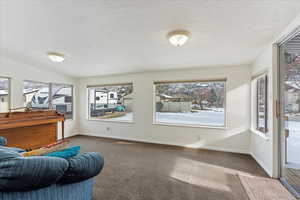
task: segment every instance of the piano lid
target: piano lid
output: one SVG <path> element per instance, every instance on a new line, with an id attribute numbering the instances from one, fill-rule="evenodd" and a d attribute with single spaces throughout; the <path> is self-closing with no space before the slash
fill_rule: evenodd
<path id="1" fill-rule="evenodd" d="M 27 126 L 31 126 L 44 124 L 51 123 L 55 123 L 59 121 L 64 121 L 65 119 L 64 114 L 61 114 L 54 110 L 42 110 L 37 111 L 36 110 L 32 111 L 18 112 L 0 113 L 0 130 L 3 129 L 14 128 Z"/>

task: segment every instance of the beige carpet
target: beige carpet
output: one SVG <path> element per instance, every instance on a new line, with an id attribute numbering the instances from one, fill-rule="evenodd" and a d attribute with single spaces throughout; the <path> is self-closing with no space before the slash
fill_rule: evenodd
<path id="1" fill-rule="evenodd" d="M 192 150 L 168 146 L 119 141 L 93 137 L 81 136 L 71 138 L 71 142 L 75 145 L 81 145 L 83 152 L 93 151 L 102 154 L 105 160 L 105 165 L 102 173 L 96 177 L 94 192 L 94 200 L 250 200 L 245 190 L 245 188 L 251 189 L 251 185 L 244 188 L 240 180 L 238 175 L 251 176 L 266 178 L 267 175 L 251 156 L 247 155 L 205 150 Z M 265 179 L 267 184 L 272 184 L 272 179 Z M 251 181 L 245 181 L 247 184 Z"/>
<path id="2" fill-rule="evenodd" d="M 273 179 L 261 177 L 251 176 L 239 175 L 239 177 L 250 199 L 251 200 L 296 200 L 282 185 L 277 179 Z"/>

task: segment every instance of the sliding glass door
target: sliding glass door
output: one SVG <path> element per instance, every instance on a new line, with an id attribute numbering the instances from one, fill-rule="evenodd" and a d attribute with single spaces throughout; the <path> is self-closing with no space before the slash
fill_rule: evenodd
<path id="1" fill-rule="evenodd" d="M 282 44 L 279 49 L 280 54 L 279 59 L 280 67 L 279 71 L 280 76 L 280 80 L 281 114 L 282 112 L 281 119 L 280 145 L 281 147 L 281 178 L 285 184 L 289 187 L 290 190 L 296 194 L 300 194 L 300 34 L 296 35 L 287 41 Z"/>

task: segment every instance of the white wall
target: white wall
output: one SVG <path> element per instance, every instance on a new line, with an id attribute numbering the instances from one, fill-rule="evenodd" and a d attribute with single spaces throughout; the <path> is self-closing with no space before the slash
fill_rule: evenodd
<path id="1" fill-rule="evenodd" d="M 196 70 L 188 70 L 166 71 L 108 76 L 103 77 L 101 76 L 97 77 L 85 78 L 79 80 L 79 102 L 80 128 L 81 134 L 141 141 L 177 145 L 195 148 L 204 148 L 245 153 L 249 153 L 250 137 L 249 131 L 250 119 L 250 66 L 238 66 L 236 67 L 203 68 Z M 219 79 L 221 78 L 227 78 L 227 129 L 199 128 L 158 125 L 153 125 L 153 82 L 165 80 L 196 80 Z M 87 85 L 118 83 L 127 83 L 133 81 L 134 93 L 135 98 L 133 108 L 134 112 L 133 123 L 124 123 L 95 121 L 89 121 L 87 118 Z"/>
<path id="2" fill-rule="evenodd" d="M 273 142 L 274 138 L 273 137 L 274 133 L 272 124 L 273 122 L 273 109 L 272 78 L 273 78 L 272 73 L 272 46 L 268 46 L 255 61 L 252 66 L 252 76 L 255 76 L 264 72 L 267 72 L 269 81 L 269 85 L 268 90 L 269 90 L 268 97 L 269 106 L 268 107 L 268 132 L 266 136 L 264 136 L 256 131 L 252 129 L 251 132 L 251 143 L 250 148 L 251 154 L 270 176 L 274 176 L 273 171 Z M 255 112 L 255 108 L 252 107 L 252 114 L 256 113 Z M 254 119 L 253 122 L 254 124 Z"/>
<path id="3" fill-rule="evenodd" d="M 277 99 L 277 76 L 278 76 L 276 68 L 277 68 L 277 48 L 272 44 L 279 42 L 287 35 L 300 26 L 300 13 L 287 27 L 277 38 L 274 38 L 274 42 L 267 45 L 265 49 L 255 60 L 252 65 L 252 70 L 251 74 L 255 75 L 261 72 L 267 71 L 270 79 L 269 84 L 269 129 L 268 138 L 262 137 L 254 132 L 253 130 L 251 136 L 251 143 L 250 148 L 251 154 L 263 168 L 267 171 L 269 175 L 275 178 L 279 177 L 279 166 L 278 168 L 279 157 L 278 134 L 279 136 L 277 120 L 275 117 L 275 102 Z"/>
<path id="4" fill-rule="evenodd" d="M 28 65 L 17 61 L 6 58 L 0 57 L 0 76 L 9 77 L 11 78 L 11 108 L 16 108 L 24 106 L 23 99 L 23 80 L 30 80 L 44 82 L 65 83 L 74 85 L 74 95 L 76 96 L 77 93 L 76 88 L 76 80 L 67 76 L 52 71 L 44 68 L 33 66 Z M 77 106 L 76 98 L 74 98 L 74 120 L 66 120 L 65 125 L 65 136 L 68 137 L 73 135 L 78 134 L 79 130 L 77 115 L 76 113 L 77 109 L 76 104 Z M 60 137 L 60 131 L 59 134 Z"/>

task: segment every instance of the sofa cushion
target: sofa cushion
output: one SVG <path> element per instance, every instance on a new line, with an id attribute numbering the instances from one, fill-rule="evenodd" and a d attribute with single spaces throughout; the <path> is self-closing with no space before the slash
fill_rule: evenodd
<path id="1" fill-rule="evenodd" d="M 0 200 L 92 200 L 96 200 L 95 198 L 93 199 L 93 184 L 94 180 L 92 178 L 84 181 L 71 184 L 52 184 L 51 186 L 35 190 L 29 191 L 22 191 L 10 192 L 0 191 Z M 103 200 L 105 199 L 104 197 Z"/>
<path id="2" fill-rule="evenodd" d="M 0 150 L 11 151 L 18 152 L 16 153 L 21 153 L 25 152 L 25 150 L 20 148 L 12 147 L 0 146 Z"/>
<path id="3" fill-rule="evenodd" d="M 0 149 L 0 162 L 1 162 L 7 159 L 16 158 L 21 156 L 20 154 L 14 151 L 10 151 L 2 149 Z"/>
<path id="4" fill-rule="evenodd" d="M 64 159 L 60 158 L 48 157 L 43 157 L 38 156 L 34 157 L 17 157 L 0 161 L 0 190 L 5 191 L 16 191 L 31 190 L 39 188 L 48 186 L 57 182 L 64 174 L 64 173 L 68 168 L 68 161 Z"/>
<path id="5" fill-rule="evenodd" d="M 99 174 L 100 173 L 102 169 L 104 164 L 104 160 L 102 156 L 95 152 L 88 152 L 90 153 L 86 153 L 78 155 L 69 159 L 68 158 L 69 163 L 69 167 L 62 178 L 60 180 L 61 183 L 72 183 L 85 180 L 95 176 Z"/>

